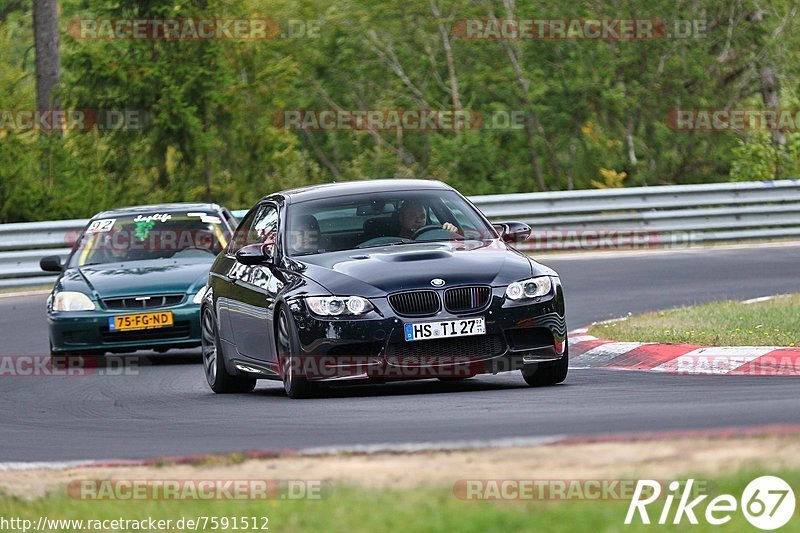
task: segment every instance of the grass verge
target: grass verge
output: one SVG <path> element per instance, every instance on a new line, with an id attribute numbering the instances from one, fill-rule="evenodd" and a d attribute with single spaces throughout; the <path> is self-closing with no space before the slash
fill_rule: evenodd
<path id="1" fill-rule="evenodd" d="M 0 294 L 24 293 L 31 292 L 39 291 L 52 290 L 54 284 L 50 283 L 50 284 L 35 285 L 31 286 L 18 287 L 14 287 L 0 288 Z"/>
<path id="2" fill-rule="evenodd" d="M 684 343 L 715 346 L 800 346 L 800 293 L 773 298 L 769 300 L 747 304 L 737 301 L 728 300 L 635 315 L 624 320 L 591 326 L 589 334 L 605 339 L 619 341 L 668 343 Z"/>
<path id="3" fill-rule="evenodd" d="M 0 495 L 0 517 L 29 519 L 36 524 L 41 515 L 51 519 L 113 520 L 120 518 L 138 520 L 151 518 L 177 520 L 181 518 L 215 517 L 221 522 L 223 517 L 268 517 L 269 531 L 345 531 L 349 532 L 396 531 L 458 531 L 462 532 L 527 531 L 565 532 L 588 531 L 654 531 L 686 531 L 686 517 L 681 525 L 651 526 L 641 524 L 638 520 L 628 527 L 623 524 L 630 500 L 507 501 L 503 502 L 464 500 L 455 497 L 449 487 L 421 487 L 405 490 L 376 490 L 336 486 L 329 498 L 323 500 L 263 501 L 74 501 L 61 492 L 34 500 L 23 500 Z M 700 525 L 690 527 L 693 532 L 754 531 L 738 508 L 730 522 L 722 526 L 709 526 L 703 518 L 706 503 L 716 494 L 731 494 L 739 501 L 746 485 L 761 474 L 752 469 L 733 474 L 702 478 L 713 494 L 696 508 Z M 781 477 L 797 490 L 800 486 L 800 470 L 785 470 L 770 473 Z M 664 505 L 663 498 L 648 507 L 652 521 L 657 520 Z M 795 515 L 781 532 L 800 532 L 800 519 Z M 75 524 L 71 528 L 54 528 L 49 531 L 74 531 Z M 121 527 L 119 531 L 136 530 Z M 674 504 L 669 520 L 674 516 Z"/>

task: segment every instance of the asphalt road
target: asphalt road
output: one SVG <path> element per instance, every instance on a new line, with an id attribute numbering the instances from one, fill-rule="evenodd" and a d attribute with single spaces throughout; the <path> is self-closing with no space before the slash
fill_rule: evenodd
<path id="1" fill-rule="evenodd" d="M 546 389 L 529 389 L 517 373 L 480 377 L 463 383 L 413 382 L 331 389 L 322 400 L 287 400 L 279 383 L 262 381 L 251 394 L 218 396 L 207 388 L 197 354 L 184 352 L 142 358 L 135 374 L 110 376 L 0 377 L 0 462 L 142 458 L 169 455 L 320 446 L 483 439 L 800 423 L 800 382 L 797 378 L 754 376 L 677 376 L 589 369 L 571 371 L 566 384 Z M 541 261 L 559 271 L 566 288 L 569 326 L 575 328 L 599 320 L 636 312 L 722 298 L 743 299 L 778 293 L 800 291 L 800 246 L 696 250 L 672 253 L 640 253 L 614 257 L 550 258 Z M 0 355 L 44 355 L 48 350 L 43 296 L 0 298 Z"/>

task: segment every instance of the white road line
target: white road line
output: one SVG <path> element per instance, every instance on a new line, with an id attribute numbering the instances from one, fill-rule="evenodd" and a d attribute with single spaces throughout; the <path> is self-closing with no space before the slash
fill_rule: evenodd
<path id="1" fill-rule="evenodd" d="M 12 462 L 0 463 L 0 472 L 33 470 L 60 470 L 85 466 L 90 466 L 96 462 L 93 461 L 85 461 L 47 462 Z"/>
<path id="2" fill-rule="evenodd" d="M 759 297 L 741 301 L 740 303 L 747 305 L 767 301 L 778 298 L 784 298 L 790 296 L 789 294 L 777 294 L 779 295 L 774 295 Z"/>
<path id="3" fill-rule="evenodd" d="M 50 293 L 52 289 L 42 289 L 42 290 L 7 293 L 0 294 L 0 299 L 6 298 L 10 298 L 30 296 L 46 295 Z"/>
<path id="4" fill-rule="evenodd" d="M 540 437 L 524 437 L 489 439 L 461 440 L 437 442 L 405 443 L 396 444 L 392 443 L 365 445 L 351 445 L 307 448 L 298 451 L 298 455 L 309 456 L 356 453 L 362 454 L 397 453 L 406 453 L 430 451 L 438 451 L 478 449 L 526 447 L 553 443 L 564 439 L 568 435 L 552 435 Z"/>
<path id="5" fill-rule="evenodd" d="M 593 325 L 604 325 L 611 324 L 616 322 L 625 321 L 631 316 L 630 312 L 628 315 L 620 317 L 609 319 L 604 320 L 593 323 Z"/>

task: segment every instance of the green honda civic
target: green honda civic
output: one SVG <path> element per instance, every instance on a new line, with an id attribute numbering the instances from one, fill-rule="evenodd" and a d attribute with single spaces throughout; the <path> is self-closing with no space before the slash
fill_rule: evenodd
<path id="1" fill-rule="evenodd" d="M 125 353 L 143 349 L 163 352 L 172 348 L 192 348 L 200 345 L 199 305 L 204 293 L 209 270 L 215 258 L 227 245 L 237 220 L 228 209 L 215 204 L 177 203 L 123 208 L 99 213 L 90 220 L 80 234 L 65 262 L 58 255 L 41 258 L 40 265 L 44 271 L 60 273 L 46 303 L 51 355 L 97 355 L 107 353 Z"/>

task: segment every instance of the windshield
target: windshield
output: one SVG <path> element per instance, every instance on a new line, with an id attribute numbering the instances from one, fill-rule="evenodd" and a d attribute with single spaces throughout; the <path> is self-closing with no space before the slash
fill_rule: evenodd
<path id="1" fill-rule="evenodd" d="M 161 213 L 147 213 L 92 220 L 81 235 L 70 261 L 70 267 L 160 259 L 173 259 L 197 257 L 212 258 L 222 251 L 229 239 L 229 231 L 216 212 L 165 212 Z"/>
<path id="2" fill-rule="evenodd" d="M 290 206 L 286 233 L 288 254 L 292 256 L 307 255 L 335 251 L 424 242 L 458 240 L 482 240 L 495 238 L 496 234 L 473 207 L 458 194 L 450 190 L 434 190 L 430 191 L 395 191 L 378 194 L 341 196 L 297 203 Z"/>

